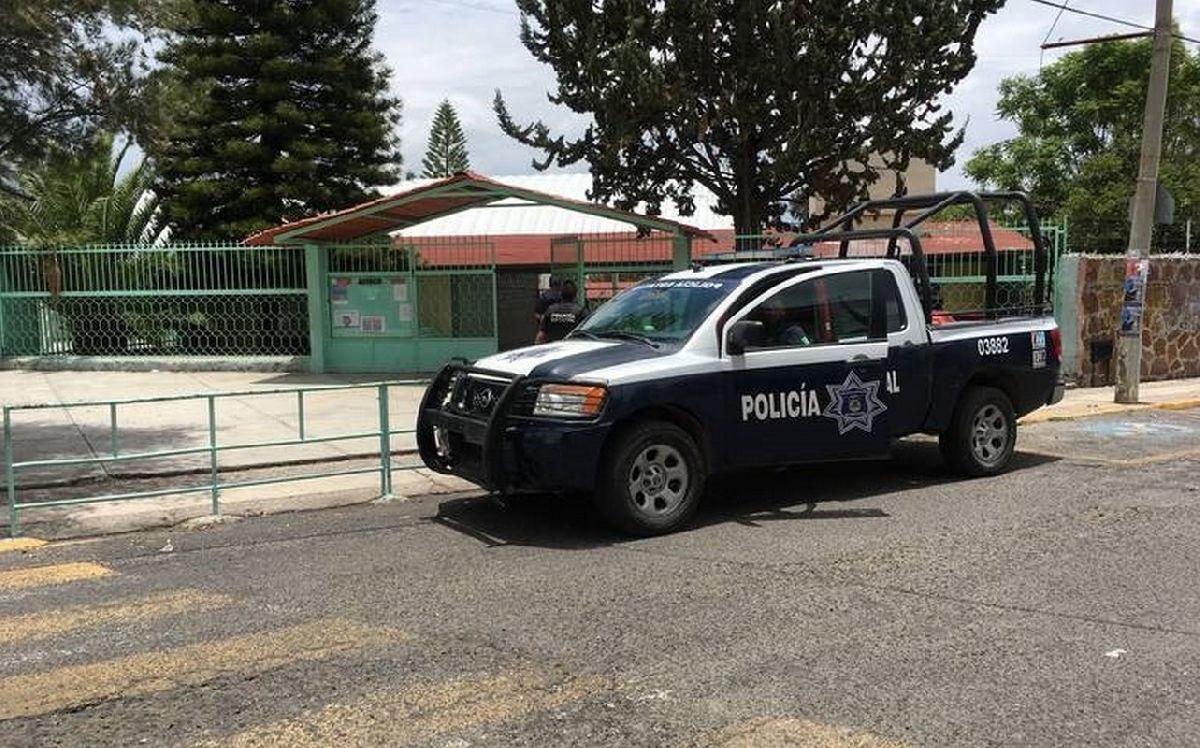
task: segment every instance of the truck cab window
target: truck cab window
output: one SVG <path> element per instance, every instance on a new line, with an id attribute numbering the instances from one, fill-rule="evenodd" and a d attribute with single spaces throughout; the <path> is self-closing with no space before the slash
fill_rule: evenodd
<path id="1" fill-rule="evenodd" d="M 907 328 L 907 319 L 904 307 L 894 275 L 886 270 L 876 270 L 883 290 L 886 319 L 886 329 L 888 333 L 900 332 Z"/>
<path id="2" fill-rule="evenodd" d="M 840 343 L 850 343 L 863 342 L 869 339 L 872 308 L 871 279 L 872 271 L 854 271 L 831 275 L 817 280 L 823 288 L 828 307 L 828 315 L 831 320 L 834 340 Z"/>

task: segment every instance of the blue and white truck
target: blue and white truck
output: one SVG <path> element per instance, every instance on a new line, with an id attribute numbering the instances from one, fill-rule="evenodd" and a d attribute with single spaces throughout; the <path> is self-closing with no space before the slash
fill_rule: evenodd
<path id="1" fill-rule="evenodd" d="M 797 238 L 797 247 L 837 242 L 839 258 L 730 263 L 700 265 L 643 282 L 607 301 L 564 341 L 505 352 L 473 362 L 454 361 L 439 372 L 426 392 L 418 416 L 417 438 L 422 461 L 435 471 L 457 475 L 493 492 L 528 490 L 589 493 L 604 516 L 623 531 L 650 535 L 678 529 L 697 507 L 708 475 L 738 469 L 886 456 L 894 439 L 917 433 L 937 434 L 946 463 L 961 475 L 986 476 L 1006 470 L 1014 453 L 1018 417 L 1062 398 L 1059 333 L 1047 301 L 1048 260 L 1031 204 L 1019 193 L 950 193 L 863 203 L 821 231 Z M 983 246 L 984 306 L 973 313 L 948 316 L 937 311 L 917 227 L 940 210 L 955 204 L 974 205 Z M 1000 199 L 1024 209 L 1034 247 L 1036 280 L 1020 306 L 996 304 L 997 260 L 985 206 Z M 853 230 L 855 217 L 878 210 L 891 211 L 893 228 Z M 853 257 L 848 250 L 864 241 L 887 242 L 881 257 Z"/>

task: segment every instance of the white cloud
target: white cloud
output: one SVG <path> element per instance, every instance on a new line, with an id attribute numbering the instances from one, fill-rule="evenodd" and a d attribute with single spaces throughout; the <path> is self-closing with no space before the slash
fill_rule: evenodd
<path id="1" fill-rule="evenodd" d="M 449 98 L 460 114 L 469 142 L 473 169 L 488 174 L 528 173 L 536 153 L 501 134 L 490 107 L 495 88 L 503 90 L 511 112 L 519 120 L 543 119 L 554 128 L 577 133 L 586 123 L 586 118 L 550 104 L 545 95 L 555 87 L 551 69 L 533 59 L 518 39 L 519 25 L 515 4 L 506 0 L 378 0 L 380 20 L 375 41 L 393 69 L 393 88 L 405 101 L 405 118 L 402 134 L 406 168 L 418 172 L 433 111 L 443 98 Z M 968 186 L 959 168 L 975 148 L 1013 135 L 1013 126 L 996 118 L 997 85 L 1005 75 L 1036 74 L 1040 63 L 1049 63 L 1067 50 L 1052 50 L 1042 54 L 1039 47 L 1059 11 L 1028 0 L 1010 0 L 1000 12 L 984 22 L 976 39 L 977 67 L 946 100 L 959 125 L 966 125 L 966 140 L 958 155 L 958 165 L 939 177 L 939 188 Z M 1072 0 L 1070 7 L 1122 18 L 1148 26 L 1153 22 L 1153 3 L 1125 0 Z M 1059 19 L 1050 40 L 1079 38 L 1130 31 L 1120 26 L 1067 12 Z M 1175 0 L 1175 14 L 1184 33 L 1200 37 L 1200 0 Z"/>

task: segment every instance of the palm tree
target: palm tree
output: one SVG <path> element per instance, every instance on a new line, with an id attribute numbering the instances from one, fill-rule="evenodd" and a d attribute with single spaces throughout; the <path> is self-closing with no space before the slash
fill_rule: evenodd
<path id="1" fill-rule="evenodd" d="M 151 189 L 153 169 L 145 160 L 121 173 L 132 144 L 128 140 L 114 154 L 114 136 L 104 133 L 78 153 L 57 152 L 20 178 L 21 197 L 8 195 L 0 205 L 0 216 L 7 234 L 35 252 L 26 275 L 40 276 L 50 296 L 49 305 L 66 321 L 71 333 L 73 352 L 79 355 L 119 355 L 126 352 L 131 327 L 144 328 L 146 315 L 128 302 L 107 296 L 60 295 L 63 289 L 78 292 L 115 290 L 109 287 L 116 278 L 123 278 L 122 286 L 134 281 L 134 276 L 170 272 L 168 256 L 151 256 L 138 252 L 117 254 L 109 250 L 59 252 L 59 248 L 75 248 L 97 244 L 147 246 L 164 243 L 167 234 L 159 219 L 159 200 Z"/>
<path id="2" fill-rule="evenodd" d="M 159 244 L 166 238 L 158 212 L 159 200 L 151 189 L 153 170 L 145 159 L 122 175 L 122 168 L 132 144 L 129 140 L 114 154 L 114 136 L 103 133 L 79 154 L 53 154 L 37 169 L 26 173 L 20 180 L 20 190 L 28 198 L 8 197 L 0 207 L 4 221 L 15 238 L 24 245 L 38 248 L 92 244 Z"/>

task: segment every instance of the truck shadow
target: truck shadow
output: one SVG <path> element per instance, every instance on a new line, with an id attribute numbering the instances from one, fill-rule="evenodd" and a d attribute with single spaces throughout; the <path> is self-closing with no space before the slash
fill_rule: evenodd
<path id="1" fill-rule="evenodd" d="M 711 478 L 701 505 L 683 532 L 731 522 L 754 528 L 782 521 L 889 519 L 888 502 L 901 501 L 906 492 L 959 482 L 965 487 L 969 481 L 949 473 L 943 466 L 935 441 L 908 440 L 897 443 L 891 460 L 826 463 L 800 467 L 746 471 Z M 431 521 L 475 539 L 488 546 L 528 546 L 563 549 L 583 549 L 640 540 L 608 530 L 586 498 L 533 494 L 498 498 L 474 495 L 442 501 Z M 1017 451 L 1012 470 L 1029 469 L 1059 458 Z M 879 498 L 884 502 L 866 506 L 865 501 Z"/>

